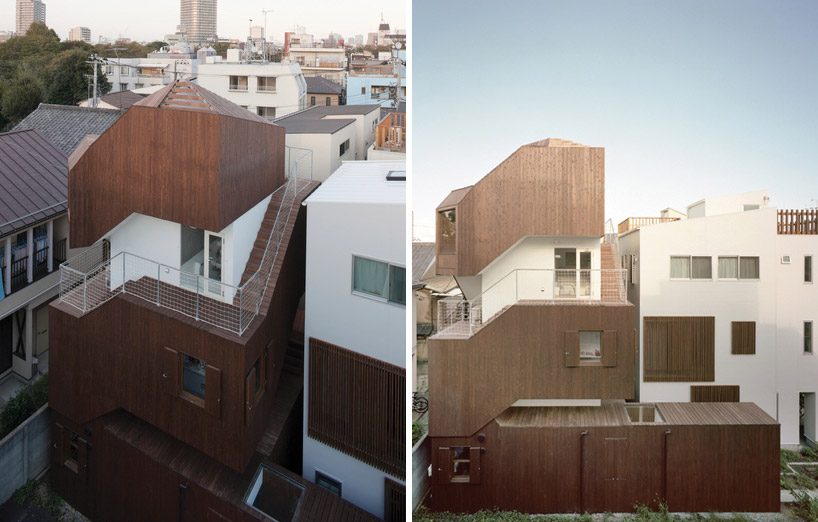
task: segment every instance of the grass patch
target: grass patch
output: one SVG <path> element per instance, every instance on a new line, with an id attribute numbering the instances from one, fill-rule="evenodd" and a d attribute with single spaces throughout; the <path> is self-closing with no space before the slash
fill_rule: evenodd
<path id="1" fill-rule="evenodd" d="M 426 432 L 426 425 L 419 421 L 412 421 L 412 447 L 416 446 L 415 445 Z"/>
<path id="2" fill-rule="evenodd" d="M 591 515 L 587 513 L 580 515 L 530 515 L 514 511 L 482 510 L 472 514 L 455 514 L 448 512 L 432 512 L 422 505 L 413 515 L 413 522 L 540 522 L 604 522 L 614 519 L 610 513 Z M 691 513 L 670 513 L 665 503 L 659 503 L 657 510 L 653 510 L 648 506 L 636 504 L 634 514 L 627 514 L 622 518 L 616 518 L 617 521 L 623 520 L 629 522 L 750 522 L 749 518 L 743 515 L 736 514 L 722 515 L 714 513 L 705 514 Z M 810 520 L 807 522 L 818 522 L 818 520 Z"/>
<path id="3" fill-rule="evenodd" d="M 48 401 L 48 374 L 44 374 L 37 381 L 18 390 L 6 405 L 0 414 L 0 439 L 2 439 L 27 419 Z"/>
<path id="4" fill-rule="evenodd" d="M 64 502 L 62 498 L 48 486 L 46 482 L 33 479 L 14 492 L 12 497 L 15 502 L 22 505 L 28 503 L 38 506 L 46 511 L 57 520 L 62 520 L 62 514 L 61 509 Z"/>

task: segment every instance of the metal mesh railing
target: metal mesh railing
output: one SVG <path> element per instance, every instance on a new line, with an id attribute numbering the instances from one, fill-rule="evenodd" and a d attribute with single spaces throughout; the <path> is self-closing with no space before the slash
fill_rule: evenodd
<path id="1" fill-rule="evenodd" d="M 311 180 L 299 178 L 298 161 L 311 160 L 311 154 L 307 154 L 294 161 L 281 196 L 281 202 L 258 269 L 239 287 L 191 273 L 126 252 L 121 252 L 109 259 L 109 245 L 103 241 L 97 243 L 81 254 L 60 265 L 60 300 L 86 313 L 99 306 L 119 293 L 126 293 L 201 321 L 242 335 L 259 312 L 269 279 L 276 264 L 280 248 L 297 195 Z"/>
<path id="2" fill-rule="evenodd" d="M 438 302 L 438 335 L 457 337 L 462 336 L 468 337 L 498 316 L 511 306 L 521 302 L 549 304 L 627 304 L 626 285 L 626 270 L 618 269 L 589 270 L 561 269 L 517 269 L 510 272 L 474 299 L 445 299 Z"/>

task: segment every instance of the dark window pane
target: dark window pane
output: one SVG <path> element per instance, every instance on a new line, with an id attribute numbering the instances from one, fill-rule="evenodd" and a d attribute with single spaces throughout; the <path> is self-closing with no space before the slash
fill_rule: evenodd
<path id="1" fill-rule="evenodd" d="M 390 266 L 390 290 L 389 301 L 405 305 L 406 304 L 405 273 L 405 268 L 393 266 Z"/>

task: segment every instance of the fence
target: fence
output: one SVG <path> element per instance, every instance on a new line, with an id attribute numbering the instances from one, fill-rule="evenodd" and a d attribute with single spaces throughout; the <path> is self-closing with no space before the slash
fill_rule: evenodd
<path id="1" fill-rule="evenodd" d="M 412 450 L 412 475 L 413 479 L 412 486 L 412 511 L 416 510 L 425 497 L 431 485 L 431 479 L 428 474 L 428 469 L 431 464 L 431 440 L 428 436 L 428 434 L 424 434 Z"/>
<path id="2" fill-rule="evenodd" d="M 50 450 L 50 411 L 47 403 L 19 426 L 0 441 L 0 470 L 2 470 L 2 480 L 0 480 L 0 504 L 4 503 L 15 491 L 29 480 L 35 478 L 48 467 Z"/>
<path id="3" fill-rule="evenodd" d="M 627 297 L 625 284 L 627 271 L 622 269 L 515 269 L 492 285 L 480 295 L 470 300 L 456 299 L 445 299 L 438 302 L 438 335 L 471 336 L 481 327 L 507 308 L 522 301 L 540 302 L 550 304 L 578 303 L 583 304 L 598 304 L 627 303 Z"/>
<path id="4" fill-rule="evenodd" d="M 666 218 L 660 217 L 629 217 L 618 224 L 618 233 L 623 233 L 641 226 L 648 225 L 671 222 L 679 220 L 679 218 L 673 217 Z"/>
<path id="5" fill-rule="evenodd" d="M 298 162 L 305 159 L 306 155 L 296 160 L 286 183 L 273 194 L 283 190 L 281 202 L 258 269 L 244 284 L 239 287 L 184 271 L 123 251 L 111 258 L 106 241 L 100 241 L 81 254 L 60 265 L 60 300 L 86 313 L 103 304 L 120 293 L 126 293 L 201 321 L 242 335 L 259 312 L 269 278 L 276 261 L 297 193 L 311 181 L 298 178 Z"/>
<path id="6" fill-rule="evenodd" d="M 806 209 L 802 210 L 778 210 L 777 219 L 777 233 L 781 235 L 814 235 L 818 234 L 818 209 Z"/>

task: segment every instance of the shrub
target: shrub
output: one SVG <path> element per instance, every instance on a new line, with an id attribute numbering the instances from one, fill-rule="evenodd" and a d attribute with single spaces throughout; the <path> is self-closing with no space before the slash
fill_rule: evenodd
<path id="1" fill-rule="evenodd" d="M 0 414 L 0 439 L 2 439 L 27 419 L 48 401 L 48 377 L 46 373 L 37 381 L 32 385 L 26 386 L 17 391 L 7 404 Z"/>
<path id="2" fill-rule="evenodd" d="M 413 421 L 412 426 L 412 446 L 414 446 L 420 439 L 426 431 L 426 428 L 424 424 L 418 421 Z"/>
<path id="3" fill-rule="evenodd" d="M 812 497 L 804 491 L 793 491 L 793 496 L 795 501 L 794 508 L 794 512 L 806 522 L 818 522 L 818 499 Z"/>

